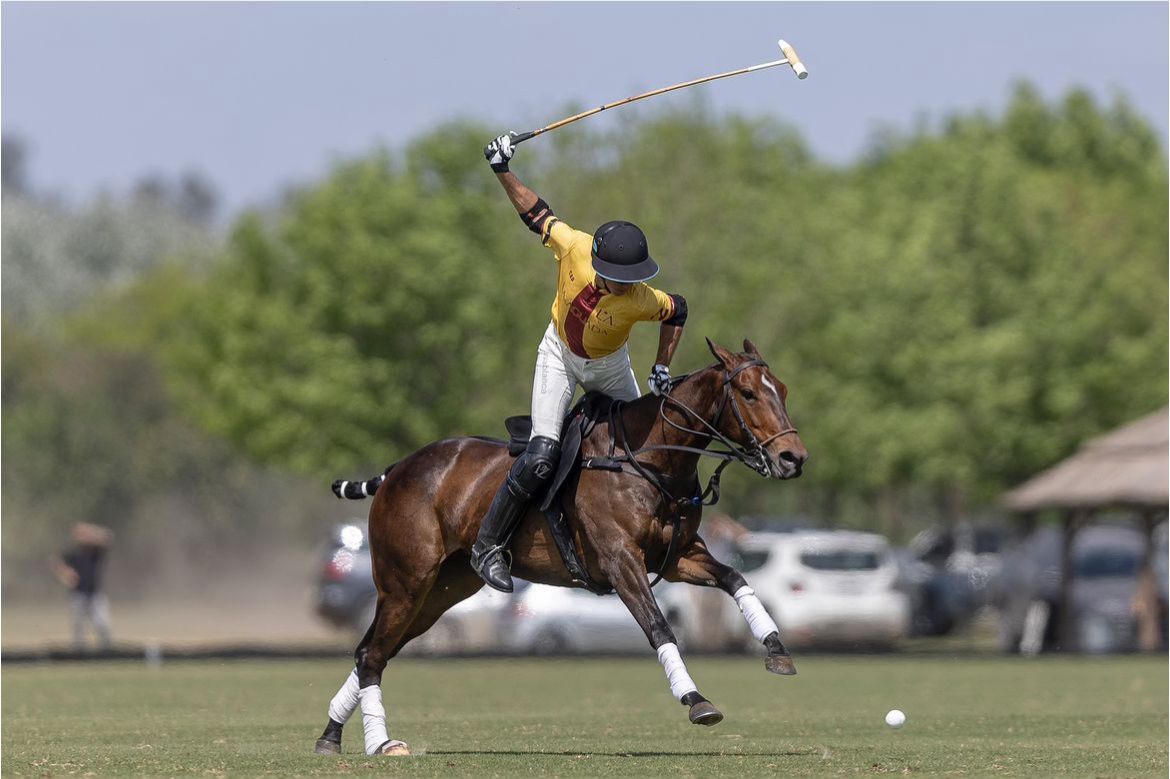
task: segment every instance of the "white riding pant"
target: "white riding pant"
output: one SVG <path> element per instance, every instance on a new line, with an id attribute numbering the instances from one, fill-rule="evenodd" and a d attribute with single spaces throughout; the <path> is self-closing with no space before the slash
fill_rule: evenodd
<path id="1" fill-rule="evenodd" d="M 109 648 L 111 644 L 111 636 L 108 599 L 104 593 L 85 593 L 74 591 L 70 593 L 73 641 L 76 648 L 81 649 L 86 646 L 86 627 L 91 625 L 101 648 Z"/>
<path id="2" fill-rule="evenodd" d="M 597 359 L 586 359 L 575 354 L 559 337 L 555 323 L 550 322 L 538 349 L 531 402 L 532 436 L 543 436 L 559 441 L 562 423 L 571 406 L 573 396 L 578 385 L 586 391 L 596 390 L 623 401 L 630 401 L 640 397 L 641 393 L 631 365 L 627 345 L 608 355 Z"/>

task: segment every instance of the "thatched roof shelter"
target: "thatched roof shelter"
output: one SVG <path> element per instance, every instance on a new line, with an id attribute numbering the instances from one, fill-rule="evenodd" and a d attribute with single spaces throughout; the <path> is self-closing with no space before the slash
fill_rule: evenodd
<path id="1" fill-rule="evenodd" d="M 1061 603 L 1070 604 L 1073 539 L 1078 531 L 1102 510 L 1121 508 L 1133 510 L 1141 517 L 1147 539 L 1143 576 L 1146 584 L 1153 582 L 1153 533 L 1155 524 L 1166 514 L 1170 493 L 1170 408 L 1166 408 L 1083 444 L 1077 453 L 1005 494 L 1002 500 L 1005 507 L 1028 518 L 1043 510 L 1059 510 L 1062 517 L 1063 543 L 1061 570 Z M 1166 606 L 1157 602 L 1157 588 L 1145 587 L 1140 645 L 1143 649 L 1156 651 L 1162 648 L 1156 623 Z M 1061 608 L 1064 614 L 1060 624 L 1061 644 L 1064 649 L 1075 648 L 1076 624 L 1073 610 Z"/>
<path id="2" fill-rule="evenodd" d="M 1055 508 L 1080 509 L 1113 507 L 1167 507 L 1170 497 L 1170 407 L 1138 420 L 1117 430 L 1086 442 L 1077 453 L 1007 493 L 1003 499 L 1004 505 L 1014 511 L 1029 512 Z"/>

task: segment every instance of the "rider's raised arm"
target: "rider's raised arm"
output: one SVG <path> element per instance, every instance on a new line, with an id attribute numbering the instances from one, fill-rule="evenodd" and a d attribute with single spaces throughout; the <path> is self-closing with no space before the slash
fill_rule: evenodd
<path id="1" fill-rule="evenodd" d="M 526 226 L 546 242 L 546 230 L 554 216 L 553 212 L 546 202 L 519 180 L 509 169 L 508 164 L 515 151 L 515 147 L 512 143 L 513 132 L 498 137 L 485 147 L 484 154 L 501 185 Z"/>

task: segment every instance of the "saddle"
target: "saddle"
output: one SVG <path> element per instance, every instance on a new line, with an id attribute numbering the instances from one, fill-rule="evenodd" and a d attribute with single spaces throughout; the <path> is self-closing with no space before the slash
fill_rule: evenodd
<path id="1" fill-rule="evenodd" d="M 562 425 L 560 442 L 561 448 L 557 470 L 542 495 L 537 496 L 539 508 L 545 517 L 562 559 L 574 583 L 598 595 L 608 594 L 613 588 L 600 586 L 590 578 L 577 550 L 563 506 L 563 498 L 583 467 L 622 472 L 622 464 L 609 458 L 592 458 L 586 463 L 580 457 L 581 444 L 601 419 L 608 418 L 614 399 L 604 393 L 589 391 L 570 410 Z M 509 434 L 508 449 L 510 456 L 517 457 L 526 450 L 532 428 L 531 416 L 511 416 L 504 421 Z"/>

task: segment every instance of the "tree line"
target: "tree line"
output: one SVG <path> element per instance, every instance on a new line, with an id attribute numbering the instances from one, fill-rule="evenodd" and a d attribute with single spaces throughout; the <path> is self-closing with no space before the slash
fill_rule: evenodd
<path id="1" fill-rule="evenodd" d="M 1104 107 L 1077 89 L 1051 105 L 1022 83 L 1001 116 L 958 113 L 935 130 L 877 137 L 863 159 L 840 167 L 818 161 L 792 125 L 713 113 L 697 101 L 673 112 L 626 112 L 610 130 L 574 125 L 521 148 L 512 167 L 568 222 L 586 232 L 615 217 L 639 223 L 664 271 L 654 284 L 687 296 L 691 314 L 675 368 L 694 371 L 710 363 L 703 336 L 734 348 L 750 337 L 790 389 L 790 410 L 812 455 L 804 478 L 780 486 L 737 472 L 725 479 L 725 506 L 736 514 L 804 513 L 819 521 L 905 533 L 926 521 L 994 510 L 997 494 L 1067 455 L 1083 440 L 1163 405 L 1167 396 L 1167 167 L 1163 141 L 1121 98 Z M 556 275 L 551 254 L 523 228 L 479 152 L 497 128 L 459 121 L 442 127 L 396 154 L 381 149 L 337 166 L 325 180 L 291 193 L 279 210 L 246 212 L 211 250 L 167 247 L 158 263 L 54 316 L 53 329 L 31 329 L 9 315 L 7 250 L 4 317 L 4 501 L 39 502 L 60 464 L 83 465 L 111 449 L 158 467 L 176 461 L 215 480 L 230 461 L 325 490 L 334 476 L 371 474 L 434 438 L 464 434 L 502 435 L 502 418 L 527 411 L 534 351 L 546 320 Z M 147 420 L 183 427 L 197 454 L 167 453 L 167 434 L 79 446 L 78 415 L 126 429 Z M 68 511 L 102 515 L 136 500 L 133 483 L 103 504 L 81 501 Z M 648 373 L 657 336 L 647 327 L 630 344 L 637 372 Z M 188 456 L 220 464 L 207 470 L 183 461 Z M 118 477 L 82 472 L 80 484 Z M 261 524 L 260 516 L 227 520 Z"/>

